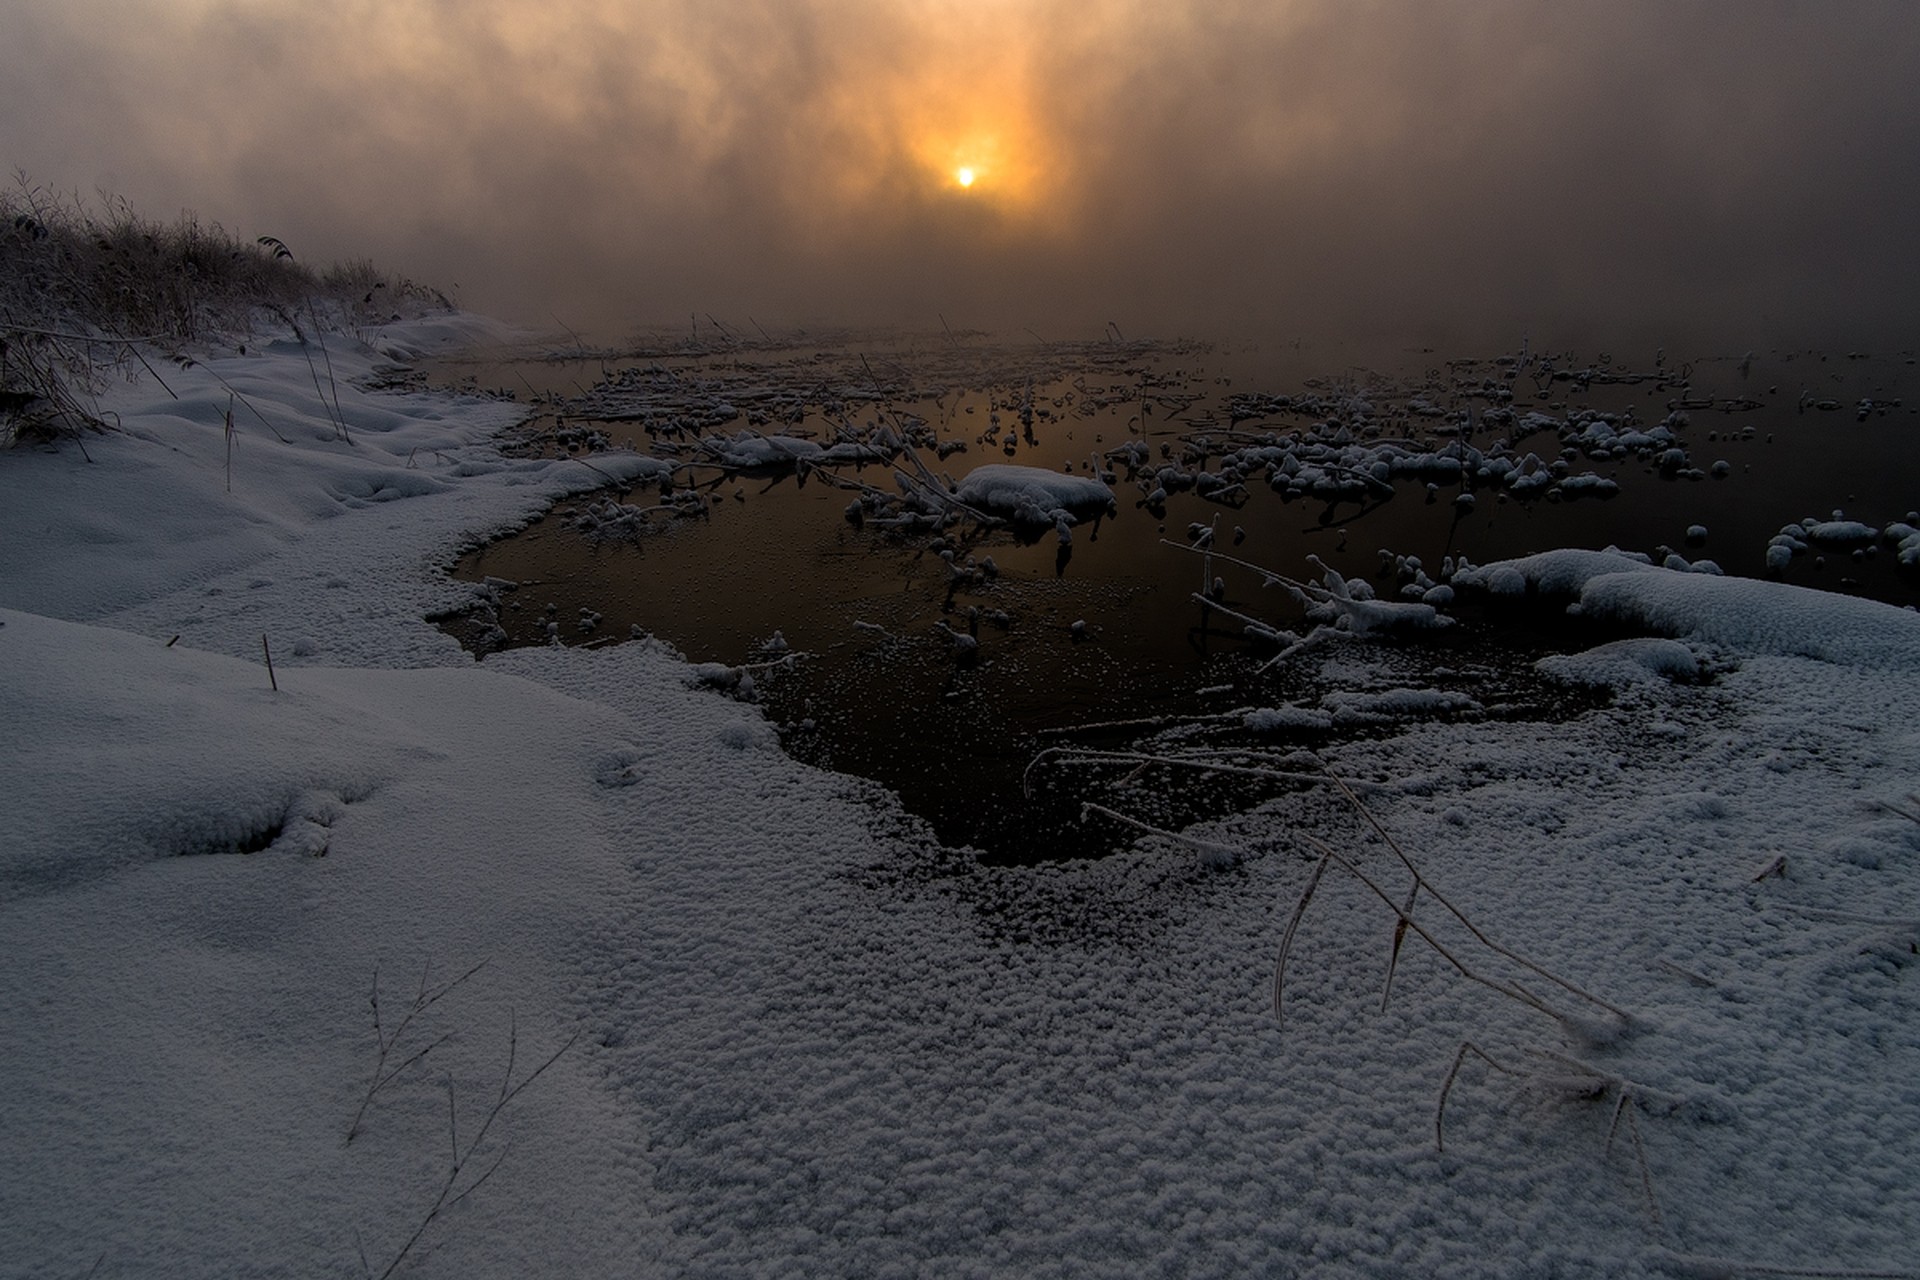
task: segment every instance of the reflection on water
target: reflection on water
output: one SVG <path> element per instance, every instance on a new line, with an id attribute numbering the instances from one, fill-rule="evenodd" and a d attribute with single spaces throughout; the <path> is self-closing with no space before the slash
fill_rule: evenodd
<path id="1" fill-rule="evenodd" d="M 1388 597 L 1424 589 L 1458 556 L 1481 562 L 1561 546 L 1617 546 L 1759 576 L 1782 526 L 1836 513 L 1880 528 L 1920 505 L 1920 455 L 1909 358 L 1780 353 L 1697 360 L 1531 353 L 1451 362 L 1423 352 L 1325 371 L 1331 354 L 1128 343 L 1115 331 L 1103 345 L 993 347 L 979 335 L 633 356 L 467 369 L 489 386 L 523 382 L 546 393 L 535 448 L 634 448 L 678 463 L 665 498 L 650 485 L 617 497 L 630 514 L 610 526 L 603 496 L 567 503 L 531 528 L 465 557 L 458 576 L 513 581 L 497 612 L 510 643 L 610 643 L 643 629 L 700 662 L 758 664 L 798 650 L 804 661 L 754 669 L 749 680 L 796 754 L 888 784 L 948 842 L 1016 859 L 1098 851 L 1123 834 L 1080 828 L 1074 795 L 1021 793 L 1022 769 L 1063 727 L 1313 702 L 1338 684 L 1313 653 L 1266 668 L 1273 646 L 1247 638 L 1244 618 L 1299 632 L 1301 606 L 1233 557 L 1294 578 L 1310 577 L 1309 554 Z M 1568 696 L 1532 675 L 1532 655 L 1592 640 L 1489 624 L 1462 601 L 1463 623 L 1435 640 L 1346 646 L 1371 681 L 1475 689 L 1481 714 L 1564 714 Z M 1113 478 L 1116 514 L 1058 530 L 933 523 L 878 500 L 917 465 L 956 479 L 986 461 Z M 1920 590 L 1887 546 L 1811 546 L 1779 575 L 1804 584 L 1913 604 Z M 802 437 L 851 461 L 816 468 L 716 466 L 771 437 Z M 1248 740 L 1236 716 L 1181 731 Z M 918 442 L 911 458 L 859 462 L 904 437 Z M 1325 731 L 1302 727 L 1279 741 L 1321 746 Z M 1181 548 L 1209 538 L 1222 554 L 1208 560 Z M 1115 744 L 1135 735 L 1118 730 L 1071 740 Z M 1196 791 L 1187 809 L 1236 801 Z"/>

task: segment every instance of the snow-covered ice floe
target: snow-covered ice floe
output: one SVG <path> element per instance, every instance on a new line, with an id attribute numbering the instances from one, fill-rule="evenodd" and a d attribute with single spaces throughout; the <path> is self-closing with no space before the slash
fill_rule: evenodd
<path id="1" fill-rule="evenodd" d="M 122 429 L 72 447 L 0 453 L 0 1058 L 0 1272 L 10 1275 L 463 1275 L 1269 1274 L 1578 1276 L 1910 1271 L 1920 1143 L 1920 808 L 1920 618 L 1849 599 L 1570 551 L 1461 572 L 1453 585 L 1554 593 L 1653 638 L 1573 657 L 1568 673 L 1647 682 L 1643 693 L 1545 724 L 1396 678 L 1305 709 L 1287 703 L 1230 717 L 1265 736 L 1367 725 L 1326 757 L 1428 879 L 1419 894 L 1365 820 L 1306 769 L 1261 805 L 1085 863 L 998 870 L 938 849 L 886 794 L 786 758 L 760 712 L 711 691 L 674 655 L 652 644 L 509 650 L 478 663 L 423 619 L 473 596 L 440 571 L 461 547 L 517 525 L 629 463 L 505 458 L 491 438 L 522 411 L 499 401 L 369 391 L 373 368 L 461 327 L 441 319 L 333 345 L 340 392 L 321 401 L 297 341 L 210 352 L 193 367 L 107 393 Z M 1440 907 L 1440 896 L 1503 946 L 1628 1013 L 1622 1020 L 1486 947 Z M 1557 1018 L 1461 975 L 1396 909 L 1488 979 L 1585 1012 Z M 1094 487 L 1048 473 L 1003 490 L 1052 512 Z M 1328 579 L 1314 604 L 1372 631 L 1363 593 Z M 1313 891 L 1289 952 L 1284 1026 L 1273 1015 L 1274 964 L 1289 916 Z M 229 387 L 253 407 L 227 462 Z M 1326 848 L 1377 880 L 1391 907 L 1336 867 Z"/>
<path id="2" fill-rule="evenodd" d="M 1013 464 L 985 464 L 970 471 L 958 484 L 954 497 L 969 506 L 1027 524 L 1052 524 L 1063 515 L 1070 520 L 1084 514 L 1108 511 L 1115 503 L 1109 487 L 1096 478 Z"/>
<path id="3" fill-rule="evenodd" d="M 791 468 L 798 463 L 823 461 L 828 451 L 815 441 L 785 436 L 771 436 L 752 431 L 743 431 L 732 437 L 708 437 L 700 442 L 703 458 L 727 467 L 746 470 Z"/>

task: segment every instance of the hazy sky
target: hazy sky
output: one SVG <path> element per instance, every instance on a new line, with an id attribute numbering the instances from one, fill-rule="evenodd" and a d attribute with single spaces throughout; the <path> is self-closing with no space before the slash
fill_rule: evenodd
<path id="1" fill-rule="evenodd" d="M 1788 340 L 1886 347 L 1920 342 L 1920 2 L 1847 0 L 621 0 L 0 0 L 0 162 L 53 189 L 121 194 L 156 217 L 188 208 L 243 235 L 280 235 L 309 261 L 357 256 L 453 290 L 466 305 L 515 318 L 601 328 L 710 313 L 739 325 L 887 321 L 1035 328 L 1047 336 L 1193 331 L 1282 337 L 1359 330 L 1411 340 L 1678 341 L 1706 329 L 1748 346 Z"/>

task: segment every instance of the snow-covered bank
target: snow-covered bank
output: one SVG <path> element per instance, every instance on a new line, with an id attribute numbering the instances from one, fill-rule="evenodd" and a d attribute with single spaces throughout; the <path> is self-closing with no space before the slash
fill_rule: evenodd
<path id="1" fill-rule="evenodd" d="M 1576 611 L 1595 620 L 1624 624 L 1659 635 L 1690 637 L 1752 655 L 1799 655 L 1841 664 L 1911 670 L 1920 662 L 1920 614 L 1871 601 L 1796 586 L 1657 568 L 1642 559 L 1615 552 L 1555 551 L 1464 571 L 1453 579 L 1456 586 L 1510 595 L 1530 590 L 1552 596 L 1577 596 Z"/>
<path id="2" fill-rule="evenodd" d="M 1352 877 L 1329 870 L 1299 927 L 1282 1027 L 1269 1009 L 1278 941 L 1318 856 L 1292 834 L 1311 831 L 1385 878 L 1394 866 L 1354 811 L 1316 789 L 1196 832 L 1242 855 L 1219 871 L 1156 837 L 1103 862 L 996 871 L 942 853 L 872 787 L 793 764 L 757 711 L 689 686 L 683 665 L 653 646 L 515 650 L 476 664 L 421 618 L 467 595 L 438 570 L 459 546 L 601 481 L 580 463 L 504 459 L 488 440 L 513 406 L 358 390 L 384 356 L 334 351 L 343 423 L 329 421 L 297 345 L 227 354 L 113 395 L 125 430 L 77 452 L 0 454 L 0 778 L 0 1091 L 2 1271 L 11 1274 L 362 1274 L 398 1257 L 416 1274 L 1337 1274 L 1670 1275 L 1699 1270 L 1693 1259 L 1910 1272 L 1920 1130 L 1920 1002 L 1914 990 L 1920 823 L 1887 809 L 1920 784 L 1920 617 L 1805 591 L 1562 557 L 1480 571 L 1566 592 L 1669 639 L 1591 656 L 1566 671 L 1624 692 L 1569 723 L 1421 722 L 1341 747 L 1334 764 L 1438 886 L 1497 939 L 1632 1013 L 1625 1029 L 1591 1015 L 1562 1024 L 1466 981 L 1410 936 L 1382 1011 L 1393 915 Z M 1354 699 L 1400 687 L 1360 642 L 1339 654 Z M 498 1117 L 428 1218 L 499 1094 L 511 1043 L 514 1084 L 566 1048 Z M 274 426 L 243 419 L 227 494 L 224 381 Z M 1438 940 L 1510 981 L 1510 965 L 1436 924 Z M 1447 1096 L 1445 1154 L 1433 1142 L 1440 1092 L 1465 1040 L 1474 1044 Z M 400 1029 L 414 998 L 484 966 Z M 386 1042 L 389 1068 L 439 1045 L 368 1096 Z"/>

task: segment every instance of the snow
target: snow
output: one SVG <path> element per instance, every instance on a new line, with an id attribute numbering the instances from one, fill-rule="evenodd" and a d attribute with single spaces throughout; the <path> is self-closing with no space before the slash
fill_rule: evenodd
<path id="1" fill-rule="evenodd" d="M 1031 523 L 1054 524 L 1056 512 L 1104 511 L 1113 505 L 1113 495 L 1106 485 L 1093 477 L 1064 474 L 1044 468 L 1007 464 L 985 464 L 970 471 L 959 483 L 954 495 L 963 503 L 984 511 L 1002 514 Z"/>
<path id="2" fill-rule="evenodd" d="M 1324 585 L 1289 586 L 1288 590 L 1307 606 L 1307 615 L 1311 620 L 1335 626 L 1355 637 L 1398 631 L 1418 631 L 1435 630 L 1451 625 L 1452 620 L 1439 612 L 1434 601 L 1381 601 L 1373 598 L 1372 588 L 1363 580 L 1349 580 L 1314 556 L 1308 556 L 1309 563 L 1321 571 Z"/>
<path id="3" fill-rule="evenodd" d="M 1920 565 L 1920 529 L 1909 523 L 1900 522 L 1887 526 L 1883 534 L 1886 540 L 1895 545 L 1895 554 L 1903 565 Z"/>
<path id="4" fill-rule="evenodd" d="M 1456 692 L 1428 689 L 1402 688 L 1373 693 L 1346 692 L 1329 694 L 1322 700 L 1334 723 L 1378 723 L 1414 716 L 1456 715 L 1481 711 L 1480 704 L 1467 695 Z"/>
<path id="5" fill-rule="evenodd" d="M 1333 715 L 1327 711 L 1291 706 L 1255 708 L 1244 715 L 1243 722 L 1249 730 L 1262 733 L 1273 733 L 1288 730 L 1324 730 L 1332 727 Z"/>
<path id="6" fill-rule="evenodd" d="M 1708 560 L 1686 569 L 1656 568 L 1619 553 L 1563 550 L 1473 568 L 1455 575 L 1454 585 L 1511 594 L 1516 581 L 1542 594 L 1579 596 L 1574 608 L 1584 617 L 1632 626 L 1669 637 L 1690 637 L 1749 653 L 1808 657 L 1857 667 L 1920 671 L 1920 613 L 1877 602 L 1790 585 L 1721 576 Z"/>
<path id="7" fill-rule="evenodd" d="M 1457 588 L 1482 589 L 1501 595 L 1521 594 L 1531 590 L 1551 596 L 1576 595 L 1593 576 L 1634 571 L 1651 566 L 1646 557 L 1609 548 L 1601 551 L 1563 549 L 1513 560 L 1471 567 L 1455 575 L 1451 583 Z"/>
<path id="8" fill-rule="evenodd" d="M 1276 787 L 1258 809 L 1194 827 L 1204 852 L 1152 833 L 1102 861 L 997 870 L 941 850 L 877 788 L 790 761 L 765 720 L 654 643 L 510 650 L 476 662 L 422 619 L 482 592 L 441 572 L 458 550 L 605 481 L 579 462 L 505 458 L 491 438 L 522 411 L 510 403 L 362 390 L 374 364 L 476 334 L 456 317 L 402 325 L 333 351 L 343 424 L 329 420 L 296 343 L 211 352 L 199 365 L 107 392 L 124 430 L 0 460 L 0 1062 L 1 1275 L 354 1274 L 461 1275 L 1271 1274 L 1664 1276 L 1794 1267 L 1910 1273 L 1919 1201 L 1918 822 L 1920 615 L 1796 587 L 1664 569 L 1619 553 L 1564 551 L 1457 572 L 1453 586 L 1574 600 L 1581 617 L 1652 634 L 1550 660 L 1548 668 L 1622 693 L 1553 723 L 1498 714 L 1496 697 L 1352 672 L 1359 687 L 1227 717 L 1265 733 L 1378 723 L 1330 753 L 1384 830 L 1485 933 L 1633 1014 L 1628 1024 L 1485 948 L 1422 893 L 1410 910 L 1458 957 L 1565 1007 L 1555 1019 L 1465 979 L 1410 932 L 1382 1007 L 1394 912 L 1339 866 L 1326 869 L 1293 938 L 1283 1025 L 1270 1009 L 1281 932 L 1326 845 L 1406 902 L 1407 876 L 1361 815 L 1329 788 Z M 1428 606 L 1367 600 L 1330 575 L 1313 600 L 1360 633 Z M 1041 471 L 1006 490 L 1048 505 L 1098 482 Z M 224 378 L 267 419 L 241 418 L 227 491 Z M 474 1148 L 511 1060 L 515 1093 Z M 389 1065 L 435 1046 L 371 1092 L 386 1042 Z M 1141 796 L 1193 778 L 1144 770 Z M 434 1199 L 464 1152 L 445 1210 Z"/>
<path id="9" fill-rule="evenodd" d="M 784 436 L 767 436 L 748 430 L 731 437 L 708 437 L 701 442 L 702 450 L 707 459 L 719 465 L 741 469 L 792 468 L 796 463 L 824 461 L 828 451 L 814 441 Z"/>
<path id="10" fill-rule="evenodd" d="M 1541 660 L 1537 665 L 1543 672 L 1568 683 L 1608 687 L 1627 687 L 1653 679 L 1690 680 L 1699 677 L 1699 664 L 1692 650 L 1678 641 L 1649 637 L 1636 637 L 1597 646 L 1577 654 L 1552 656 Z"/>
<path id="11" fill-rule="evenodd" d="M 1836 512 L 1836 518 L 1828 521 L 1809 521 L 1804 524 L 1807 540 L 1820 544 L 1847 546 L 1871 542 L 1879 536 L 1880 531 L 1869 525 L 1856 521 L 1840 519 Z"/>

